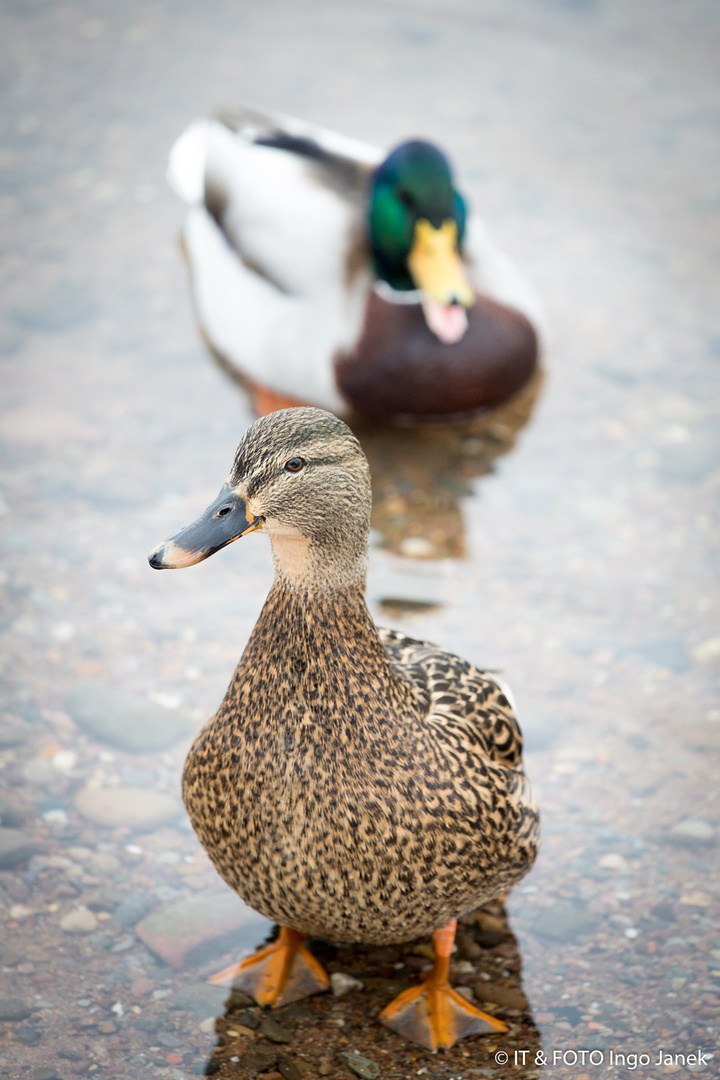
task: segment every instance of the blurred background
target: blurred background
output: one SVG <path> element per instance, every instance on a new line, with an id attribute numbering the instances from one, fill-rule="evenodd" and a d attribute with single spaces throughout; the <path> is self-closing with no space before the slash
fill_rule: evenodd
<path id="1" fill-rule="evenodd" d="M 619 1053 L 713 1054 L 720 1001 L 717 840 L 720 637 L 718 602 L 720 140 L 718 106 L 719 9 L 711 0 L 529 0 L 215 3 L 6 0 L 0 13 L 3 99 L 0 149 L 2 656 L 0 735 L 1 1076 L 221 1076 L 352 1076 L 337 1054 L 356 1049 L 390 1078 L 534 1075 L 536 1049 L 549 1057 L 551 1074 L 582 1080 L 583 1067 L 552 1057 L 580 1048 Z M 374 616 L 504 674 L 514 690 L 545 830 L 541 859 L 510 900 L 511 935 L 502 913 L 486 913 L 458 960 L 456 976 L 510 1025 L 508 1066 L 495 1061 L 496 1044 L 476 1038 L 435 1059 L 380 1029 L 374 1017 L 420 952 L 366 957 L 377 978 L 363 992 L 284 1018 L 286 1043 L 222 1021 L 224 993 L 203 983 L 208 972 L 256 947 L 269 929 L 219 881 L 185 823 L 177 781 L 189 739 L 219 703 L 272 579 L 269 547 L 258 536 L 185 573 L 151 572 L 146 553 L 214 498 L 252 414 L 248 401 L 213 359 L 198 333 L 178 237 L 185 209 L 164 185 L 167 150 L 190 120 L 239 102 L 281 109 L 383 147 L 415 135 L 437 140 L 453 161 L 459 189 L 543 295 L 551 328 L 543 388 L 520 417 L 491 416 L 471 446 L 404 433 L 371 456 L 378 499 L 368 592 Z M 445 509 L 448 531 L 417 547 L 426 500 Z M 718 1066 L 711 1057 L 662 1067 L 680 1079 Z M 531 1049 L 525 1069 L 512 1068 L 514 1050 Z M 342 971 L 358 959 L 347 955 L 329 959 Z"/>

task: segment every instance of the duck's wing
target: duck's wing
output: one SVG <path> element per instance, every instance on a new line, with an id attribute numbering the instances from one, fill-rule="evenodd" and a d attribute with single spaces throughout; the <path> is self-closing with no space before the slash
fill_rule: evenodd
<path id="1" fill-rule="evenodd" d="M 286 138 L 300 144 L 312 144 L 329 157 L 334 157 L 341 163 L 350 163 L 372 169 L 383 160 L 384 152 L 378 147 L 339 133 L 308 121 L 277 111 L 263 110 L 250 106 L 243 106 L 223 112 L 218 116 L 228 127 L 243 135 L 248 141 L 272 144 L 273 140 Z"/>
<path id="2" fill-rule="evenodd" d="M 168 167 L 169 185 L 192 206 L 204 206 L 231 247 L 246 264 L 288 294 L 303 296 L 317 295 L 347 277 L 358 260 L 357 244 L 365 244 L 362 218 L 364 199 L 370 174 L 382 151 L 296 119 L 247 109 L 217 119 L 196 121 L 181 135 L 171 150 Z"/>
<path id="3" fill-rule="evenodd" d="M 485 224 L 477 215 L 471 214 L 468 220 L 463 247 L 463 255 L 471 281 L 479 292 L 500 303 L 515 309 L 525 315 L 535 329 L 541 349 L 547 342 L 547 320 L 543 303 L 533 284 L 496 242 Z"/>
<path id="4" fill-rule="evenodd" d="M 522 737 L 508 689 L 496 676 L 480 670 L 458 657 L 428 643 L 410 638 L 396 631 L 379 629 L 382 643 L 393 665 L 402 678 L 411 685 L 421 714 L 448 740 L 454 744 L 457 751 L 483 755 L 487 759 L 520 770 L 522 766 Z"/>

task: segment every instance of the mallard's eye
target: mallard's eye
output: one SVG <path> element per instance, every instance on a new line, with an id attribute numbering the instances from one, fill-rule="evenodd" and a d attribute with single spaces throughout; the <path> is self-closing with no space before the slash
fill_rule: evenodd
<path id="1" fill-rule="evenodd" d="M 300 457 L 294 457 L 287 461 L 284 467 L 285 471 L 296 473 L 300 471 L 305 466 L 305 461 Z"/>

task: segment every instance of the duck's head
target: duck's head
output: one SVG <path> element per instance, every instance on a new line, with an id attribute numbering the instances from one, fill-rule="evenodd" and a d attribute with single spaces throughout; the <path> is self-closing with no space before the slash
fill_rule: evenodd
<path id="1" fill-rule="evenodd" d="M 157 569 L 186 567 L 202 561 L 236 539 L 258 530 L 270 535 L 277 575 L 294 585 L 311 588 L 340 587 L 365 582 L 371 498 L 369 468 L 359 442 L 343 422 L 326 411 L 313 408 L 293 408 L 272 413 L 256 421 L 242 437 L 229 475 L 215 500 L 198 519 L 159 545 L 149 556 L 150 565 Z"/>
<path id="2" fill-rule="evenodd" d="M 427 141 L 412 140 L 395 148 L 378 168 L 373 179 L 369 210 L 369 234 L 377 277 L 398 291 L 419 290 L 423 293 L 423 307 L 429 327 L 443 342 L 451 343 L 460 340 L 467 327 L 466 309 L 474 303 L 474 294 L 466 276 L 461 256 L 466 217 L 465 202 L 454 187 L 449 163 L 441 151 Z"/>

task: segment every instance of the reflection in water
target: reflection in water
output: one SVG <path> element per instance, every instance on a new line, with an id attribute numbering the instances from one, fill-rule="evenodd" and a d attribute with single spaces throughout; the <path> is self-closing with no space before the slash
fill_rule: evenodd
<path id="1" fill-rule="evenodd" d="M 418 428 L 405 428 L 357 420 L 352 425 L 370 462 L 373 490 L 372 526 L 381 534 L 383 546 L 395 553 L 418 558 L 464 558 L 466 553 L 461 500 L 472 493 L 470 480 L 492 472 L 494 460 L 512 449 L 517 436 L 531 415 L 543 381 L 542 373 L 538 370 L 528 384 L 511 400 L 494 410 L 455 426 L 435 425 Z"/>
<path id="2" fill-rule="evenodd" d="M 532 1077 L 540 1071 L 534 1063 L 543 1045 L 521 982 L 522 963 L 517 941 L 511 932 L 504 907 L 496 901 L 468 914 L 459 924 L 450 982 L 466 997 L 508 1025 L 508 1033 L 496 1036 L 483 1036 L 464 1040 L 439 1056 L 402 1040 L 379 1023 L 377 1016 L 392 998 L 417 982 L 420 973 L 431 967 L 432 944 L 428 938 L 396 946 L 337 945 L 314 938 L 310 947 L 332 977 L 333 994 L 315 996 L 272 1011 L 262 1010 L 241 991 L 232 990 L 223 1013 L 214 1024 L 218 1040 L 206 1064 L 206 1074 L 241 1078 L 277 1071 L 286 1080 L 297 1080 L 304 1076 L 336 1076 L 348 1062 L 343 1056 L 353 1052 L 365 1060 L 364 1071 L 355 1075 L 381 1076 L 392 1052 L 394 1066 L 403 1070 L 402 1075 L 444 1078 L 497 1076 Z M 508 1062 L 499 1066 L 496 1053 L 507 1053 Z"/>

